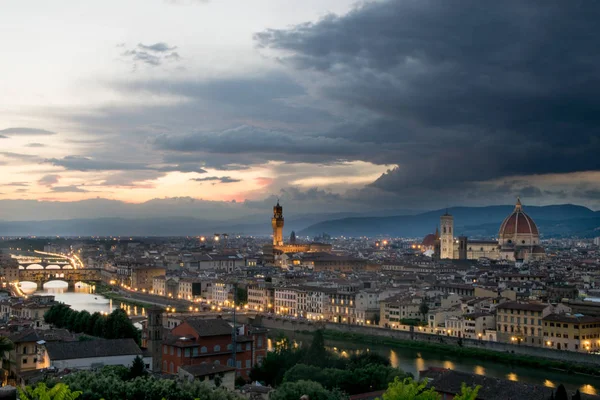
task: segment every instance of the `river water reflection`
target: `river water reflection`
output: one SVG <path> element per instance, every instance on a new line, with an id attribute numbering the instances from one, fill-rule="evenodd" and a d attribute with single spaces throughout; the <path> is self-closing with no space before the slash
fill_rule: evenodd
<path id="1" fill-rule="evenodd" d="M 579 389 L 582 393 L 591 394 L 600 394 L 600 379 L 588 376 L 567 374 L 550 370 L 540 370 L 529 367 L 522 367 L 479 359 L 460 357 L 428 351 L 405 348 L 376 345 L 364 345 L 354 342 L 326 340 L 326 344 L 330 350 L 335 352 L 343 357 L 347 357 L 354 353 L 368 351 L 375 352 L 389 358 L 391 365 L 404 371 L 409 372 L 418 377 L 420 371 L 426 370 L 430 367 L 441 367 L 464 372 L 517 381 L 542 385 L 549 387 L 556 387 L 562 383 L 570 392 Z M 287 334 L 286 335 L 300 344 L 310 342 L 312 336 L 301 334 Z"/>
<path id="2" fill-rule="evenodd" d="M 58 281 L 52 281 L 45 284 L 43 288 L 37 288 L 36 283 L 24 282 L 21 283 L 21 288 L 25 294 L 46 295 L 53 295 L 57 301 L 70 305 L 73 310 L 79 311 L 86 310 L 91 313 L 97 312 L 104 313 L 109 313 L 118 308 L 122 308 L 131 316 L 145 316 L 145 309 L 142 307 L 133 306 L 106 298 L 101 295 L 94 293 L 94 287 L 81 282 L 76 283 L 74 288 L 69 290 L 66 282 Z M 136 327 L 141 328 L 141 324 L 135 323 Z"/>

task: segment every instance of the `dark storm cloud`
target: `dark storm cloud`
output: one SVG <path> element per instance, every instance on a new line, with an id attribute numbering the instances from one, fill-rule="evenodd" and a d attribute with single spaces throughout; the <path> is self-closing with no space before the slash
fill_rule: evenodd
<path id="1" fill-rule="evenodd" d="M 221 131 L 202 132 L 180 135 L 161 134 L 155 139 L 154 144 L 157 149 L 184 153 L 199 152 L 210 154 L 230 154 L 247 153 L 255 156 L 247 161 L 254 163 L 264 162 L 268 160 L 322 163 L 362 159 L 362 152 L 374 151 L 375 144 L 363 143 L 359 144 L 343 138 L 333 138 L 325 136 L 301 134 L 283 131 L 268 130 L 246 125 L 232 129 Z"/>
<path id="2" fill-rule="evenodd" d="M 0 130 L 0 136 L 4 137 L 11 136 L 17 137 L 18 136 L 39 136 L 54 135 L 57 133 L 48 130 L 32 128 L 20 127 L 13 128 L 9 128 Z"/>
<path id="3" fill-rule="evenodd" d="M 361 130 L 334 131 L 328 134 L 359 141 L 368 136 L 389 147 L 398 144 L 393 158 L 398 167 L 381 177 L 374 185 L 387 190 L 398 191 L 425 186 L 434 189 L 444 185 L 454 188 L 463 184 L 507 176 L 554 172 L 558 173 L 598 169 L 597 155 L 600 150 L 600 100 L 597 95 L 600 89 L 599 55 L 596 50 L 600 37 L 597 21 L 600 16 L 600 3 L 545 1 L 472 1 L 448 2 L 405 0 L 370 2 L 343 16 L 330 15 L 318 22 L 302 24 L 289 29 L 264 31 L 255 36 L 260 47 L 276 51 L 281 62 L 315 78 L 320 84 L 320 94 L 353 109 L 359 109 L 371 113 Z M 376 156 L 365 149 L 363 159 L 376 161 Z"/>
<path id="4" fill-rule="evenodd" d="M 210 176 L 212 177 L 198 178 L 190 179 L 193 181 L 200 182 L 204 182 L 217 181 L 221 183 L 233 183 L 242 181 L 239 179 L 232 178 L 228 176 L 219 177 L 215 176 Z"/>

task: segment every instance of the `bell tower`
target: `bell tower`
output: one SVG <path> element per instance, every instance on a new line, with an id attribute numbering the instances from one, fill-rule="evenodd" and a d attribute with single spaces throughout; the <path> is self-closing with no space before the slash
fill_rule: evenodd
<path id="1" fill-rule="evenodd" d="M 282 206 L 281 207 L 278 200 L 277 205 L 273 207 L 273 216 L 272 220 L 273 234 L 273 246 L 283 246 L 283 234 L 284 220 Z"/>
<path id="2" fill-rule="evenodd" d="M 440 259 L 453 259 L 454 248 L 453 229 L 453 216 L 447 212 L 441 216 L 440 221 L 441 229 L 440 240 L 441 250 Z"/>
<path id="3" fill-rule="evenodd" d="M 144 346 L 147 348 L 152 357 L 152 362 L 151 369 L 153 373 L 161 373 L 162 349 L 162 337 L 163 327 L 162 316 L 163 310 L 158 307 L 151 307 L 146 310 L 147 314 L 147 325 L 143 336 L 145 340 Z"/>

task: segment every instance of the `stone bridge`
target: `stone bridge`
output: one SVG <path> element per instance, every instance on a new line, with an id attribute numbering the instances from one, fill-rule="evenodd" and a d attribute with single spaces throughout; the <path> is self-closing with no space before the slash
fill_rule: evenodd
<path id="1" fill-rule="evenodd" d="M 70 288 L 74 287 L 75 283 L 80 282 L 97 282 L 101 281 L 101 269 L 83 268 L 85 269 L 43 270 L 39 269 L 29 270 L 25 269 L 19 270 L 19 281 L 26 281 L 35 282 L 38 286 L 38 288 L 42 288 L 44 283 L 55 280 L 67 282 Z"/>
<path id="2" fill-rule="evenodd" d="M 41 266 L 43 270 L 50 269 L 71 269 L 74 267 L 69 260 L 65 259 L 56 260 L 54 259 L 40 259 L 19 260 L 19 269 L 24 269 L 26 270 L 33 266 Z M 32 268 L 30 269 L 35 269 L 39 270 L 39 268 Z"/>

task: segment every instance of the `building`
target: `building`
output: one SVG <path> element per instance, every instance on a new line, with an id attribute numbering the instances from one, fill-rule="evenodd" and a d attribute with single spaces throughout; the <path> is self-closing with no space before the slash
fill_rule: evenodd
<path id="1" fill-rule="evenodd" d="M 211 365 L 235 367 L 238 375 L 247 379 L 251 368 L 256 364 L 261 363 L 266 355 L 267 347 L 266 329 L 243 326 L 237 328 L 235 350 L 233 343 L 233 327 L 226 321 L 220 318 L 214 319 L 188 318 L 179 325 L 171 330 L 168 336 L 163 343 L 162 364 L 162 372 L 169 374 L 179 374 L 179 369 L 184 366 Z"/>
<path id="2" fill-rule="evenodd" d="M 464 338 L 488 340 L 489 339 L 485 331 L 496 329 L 496 318 L 494 314 L 488 313 L 472 313 L 459 316 L 451 316 L 445 320 L 445 327 L 448 333 L 452 336 L 456 336 Z"/>
<path id="3" fill-rule="evenodd" d="M 209 386 L 225 388 L 232 391 L 235 389 L 236 368 L 222 365 L 208 364 L 201 364 L 199 365 L 184 365 L 179 368 L 178 376 L 182 380 L 207 382 Z"/>
<path id="4" fill-rule="evenodd" d="M 273 231 L 273 237 L 272 244 L 270 244 L 263 246 L 263 253 L 266 255 L 271 255 L 269 260 L 280 266 L 282 265 L 281 256 L 287 253 L 321 252 L 331 252 L 331 245 L 322 243 L 309 243 L 305 244 L 299 243 L 293 243 L 285 244 L 283 234 L 284 222 L 283 209 L 279 202 L 273 207 L 273 216 L 271 220 Z"/>
<path id="5" fill-rule="evenodd" d="M 190 259 L 184 261 L 184 267 L 191 270 L 203 271 L 206 270 L 213 270 L 231 273 L 246 266 L 247 260 L 243 257 L 239 255 L 215 254 L 198 254 L 200 255 L 195 255 Z"/>
<path id="6" fill-rule="evenodd" d="M 428 386 L 434 389 L 444 400 L 448 400 L 452 399 L 461 392 L 461 385 L 464 384 L 469 387 L 481 386 L 476 399 L 489 400 L 524 399 L 533 400 L 546 400 L 552 398 L 554 392 L 553 388 L 515 381 L 501 379 L 488 376 L 467 373 L 441 368 L 432 367 L 424 371 L 419 371 L 419 379 L 424 379 L 428 381 Z"/>
<path id="7" fill-rule="evenodd" d="M 550 304 L 536 303 L 522 303 L 511 301 L 499 304 L 496 308 L 497 339 L 499 342 L 525 344 L 532 346 L 543 346 L 544 337 L 543 332 L 543 318 L 552 313 L 565 312 L 570 312 L 569 308 L 561 304 L 554 306 Z"/>
<path id="8" fill-rule="evenodd" d="M 515 208 L 511 214 L 504 219 L 500 226 L 498 234 L 498 240 L 473 240 L 463 236 L 455 236 L 454 217 L 447 212 L 440 217 L 441 232 L 427 235 L 419 246 L 422 252 L 434 250 L 434 256 L 443 259 L 475 259 L 485 258 L 493 260 L 507 260 L 511 261 L 522 260 L 527 261 L 545 258 L 545 251 L 540 245 L 539 231 L 533 219 L 524 212 L 520 199 L 518 199 Z"/>
<path id="9" fill-rule="evenodd" d="M 276 314 L 298 316 L 298 305 L 299 289 L 295 287 L 278 287 L 274 289 L 274 309 Z"/>
<path id="10" fill-rule="evenodd" d="M 454 225 L 454 221 L 452 216 L 447 212 L 441 216 L 440 221 L 441 228 L 440 237 L 441 250 L 440 257 L 442 259 L 454 259 L 454 235 L 453 231 Z"/>
<path id="11" fill-rule="evenodd" d="M 283 231 L 284 223 L 283 210 L 278 201 L 276 205 L 273 209 L 272 227 L 273 229 L 273 246 L 283 246 L 284 242 L 283 241 Z"/>
<path id="12" fill-rule="evenodd" d="M 163 329 L 163 323 L 162 308 L 158 307 L 151 307 L 146 310 L 147 316 L 146 324 L 142 332 L 142 346 L 146 348 L 151 358 L 150 369 L 152 371 L 161 371 L 161 364 Z"/>
<path id="13" fill-rule="evenodd" d="M 131 274 L 131 286 L 134 290 L 145 291 L 151 291 L 153 288 L 153 281 L 154 277 L 164 275 L 167 270 L 163 267 L 159 267 L 148 265 L 137 265 L 132 267 Z"/>
<path id="14" fill-rule="evenodd" d="M 565 313 L 559 314 L 553 313 L 543 317 L 543 338 L 545 347 L 553 348 L 559 350 L 564 350 L 580 352 L 596 352 L 600 351 L 600 317 L 585 316 L 580 314 L 569 314 Z"/>
<path id="15" fill-rule="evenodd" d="M 379 326 L 387 328 L 397 328 L 402 324 L 402 320 L 410 319 L 413 320 L 417 319 L 420 320 L 424 317 L 420 310 L 420 302 L 414 302 L 403 295 L 397 295 L 378 302 L 380 303 L 380 317 Z"/>
<path id="16" fill-rule="evenodd" d="M 248 309 L 253 311 L 268 312 L 273 312 L 274 308 L 274 297 L 275 289 L 269 284 L 261 283 L 263 284 L 254 284 L 248 286 L 248 294 L 247 299 Z"/>
<path id="17" fill-rule="evenodd" d="M 133 339 L 112 339 L 108 340 L 81 341 L 61 342 L 50 342 L 44 344 L 45 353 L 48 359 L 48 365 L 59 370 L 68 369 L 87 369 L 98 368 L 109 365 L 119 365 L 130 366 L 135 358 L 144 356 L 141 350 Z M 149 368 L 151 360 L 146 357 L 145 363 Z"/>
<path id="18" fill-rule="evenodd" d="M 224 282 L 215 282 L 212 286 L 211 296 L 210 300 L 219 305 L 224 305 L 228 304 L 234 300 L 234 285 L 230 283 Z"/>
<path id="19" fill-rule="evenodd" d="M 33 371 L 48 367 L 50 365 L 44 351 L 44 344 L 48 342 L 67 341 L 73 341 L 77 339 L 67 329 L 56 329 L 38 330 L 27 327 L 23 328 L 19 327 L 21 330 L 10 332 L 3 332 L 1 336 L 5 336 L 14 343 L 14 349 L 7 353 L 7 357 L 3 360 L 3 368 L 6 372 L 7 383 L 12 385 L 24 383 L 24 376 Z"/>
<path id="20" fill-rule="evenodd" d="M 369 325 L 374 324 L 379 317 L 380 313 L 379 292 L 372 290 L 364 290 L 357 293 L 356 298 L 356 323 L 360 325 Z"/>
<path id="21" fill-rule="evenodd" d="M 338 255 L 326 252 L 311 252 L 295 257 L 292 261 L 292 265 L 299 266 L 312 270 L 315 272 L 332 272 L 336 271 L 341 272 L 351 272 L 355 270 L 364 270 L 366 267 L 367 261 L 363 259 L 352 257 Z"/>
<path id="22" fill-rule="evenodd" d="M 17 260 L 12 258 L 9 254 L 4 254 L 0 251 L 0 280 L 4 284 L 15 282 L 19 281 L 19 265 Z"/>

